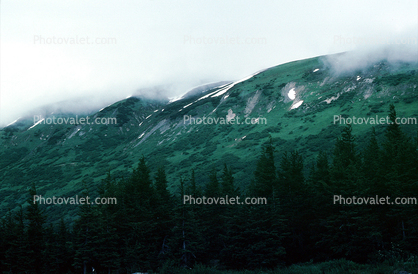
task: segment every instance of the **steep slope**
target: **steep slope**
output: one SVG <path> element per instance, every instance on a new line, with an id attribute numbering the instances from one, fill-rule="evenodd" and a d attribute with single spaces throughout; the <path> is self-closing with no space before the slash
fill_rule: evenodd
<path id="1" fill-rule="evenodd" d="M 194 168 L 200 184 L 204 183 L 211 168 L 215 167 L 219 170 L 224 163 L 233 167 L 237 183 L 244 188 L 250 181 L 261 146 L 271 134 L 277 151 L 281 152 L 299 149 L 308 161 L 321 150 L 329 152 L 336 138 L 340 133 L 341 124 L 334 124 L 335 117 L 343 117 L 386 118 L 389 104 L 394 103 L 400 117 L 418 117 L 418 63 L 402 63 L 392 64 L 384 60 L 357 71 L 337 75 L 323 57 L 292 62 L 267 69 L 235 82 L 226 82 L 219 86 L 209 86 L 209 90 L 199 89 L 176 101 L 162 102 L 132 97 L 109 106 L 89 117 L 91 122 L 98 118 L 116 118 L 117 124 L 33 124 L 33 120 L 22 119 L 0 131 L 0 195 L 1 201 L 0 208 L 2 212 L 23 202 L 27 196 L 26 188 L 33 183 L 37 185 L 39 193 L 47 197 L 58 196 L 74 196 L 81 193 L 84 179 L 94 194 L 97 185 L 109 170 L 114 176 L 122 176 L 137 164 L 139 158 L 144 155 L 152 168 L 165 165 L 172 192 L 176 191 L 180 177 L 186 178 Z M 353 131 L 358 137 L 358 145 L 362 146 L 372 124 L 353 125 Z M 48 207 L 50 215 L 60 216 L 64 207 Z M 411 135 L 416 134 L 417 124 L 401 126 Z M 375 125 L 379 137 L 382 133 L 385 125 Z M 63 115 L 57 117 L 71 119 L 75 115 Z M 199 118 L 211 123 L 198 123 Z M 74 207 L 63 210 L 73 213 Z"/>

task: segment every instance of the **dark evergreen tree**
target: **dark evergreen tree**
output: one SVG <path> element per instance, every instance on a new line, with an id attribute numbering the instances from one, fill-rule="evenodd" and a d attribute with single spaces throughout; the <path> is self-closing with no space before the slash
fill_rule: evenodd
<path id="1" fill-rule="evenodd" d="M 277 190 L 277 177 L 275 164 L 274 159 L 274 151 L 275 149 L 273 145 L 271 135 L 268 142 L 262 149 L 262 153 L 256 165 L 256 169 L 254 173 L 254 184 L 251 190 L 250 190 L 253 195 L 258 196 L 269 198 L 274 196 L 274 195 Z"/>
<path id="2" fill-rule="evenodd" d="M 288 152 L 285 152 L 280 163 L 280 169 L 278 173 L 279 177 L 279 182 L 281 194 L 282 195 L 292 196 L 297 194 L 303 192 L 304 188 L 303 161 L 302 157 L 298 151 L 292 151 L 289 156 Z"/>
<path id="3" fill-rule="evenodd" d="M 316 162 L 312 167 L 310 174 L 309 180 L 312 185 L 323 194 L 323 192 L 326 192 L 330 185 L 330 170 L 328 158 L 327 154 L 323 151 L 320 151 L 317 157 Z"/>
<path id="4" fill-rule="evenodd" d="M 390 104 L 389 117 L 390 122 L 386 128 L 385 135 L 385 139 L 383 143 L 383 157 L 382 164 L 383 170 L 382 174 L 388 194 L 393 200 L 397 197 L 414 197 L 418 190 L 417 160 L 418 154 L 416 143 L 404 134 L 397 120 L 397 114 L 394 105 Z M 394 204 L 388 208 L 386 215 L 386 225 L 387 229 L 386 240 L 390 242 L 397 242 L 405 249 L 411 250 L 416 248 L 417 240 L 417 234 L 414 235 L 417 231 L 416 221 L 418 221 L 415 213 L 417 213 L 416 206 L 410 205 L 398 205 Z"/>
<path id="5" fill-rule="evenodd" d="M 75 267 L 82 270 L 84 274 L 93 267 L 98 268 L 99 264 L 98 260 L 99 248 L 98 242 L 99 238 L 99 223 L 100 213 L 98 209 L 86 200 L 84 203 L 79 206 L 79 218 L 75 221 L 74 230 L 74 247 L 75 251 L 74 264 Z M 83 193 L 84 198 L 88 197 L 89 193 L 86 189 Z M 84 188 L 86 183 L 83 181 Z"/>
<path id="6" fill-rule="evenodd" d="M 224 195 L 235 196 L 238 194 L 239 190 L 234 185 L 234 179 L 232 170 L 233 169 L 229 168 L 225 163 L 221 179 L 221 193 Z"/>
<path id="7" fill-rule="evenodd" d="M 45 217 L 40 209 L 38 204 L 34 202 L 34 196 L 37 195 L 36 188 L 34 184 L 29 191 L 29 197 L 27 201 L 29 205 L 27 207 L 25 216 L 28 223 L 27 232 L 29 244 L 29 250 L 31 255 L 29 260 L 33 263 L 33 267 L 34 273 L 43 273 L 43 267 L 44 259 L 43 252 L 45 247 L 44 230 L 45 221 Z"/>
<path id="8" fill-rule="evenodd" d="M 183 179 L 180 179 L 179 196 L 174 211 L 174 221 L 173 236 L 169 241 L 171 248 L 170 247 L 171 252 L 170 253 L 175 264 L 181 267 L 188 268 L 192 267 L 197 262 L 203 262 L 206 251 L 204 247 L 205 240 L 202 231 L 201 208 L 200 206 L 188 203 L 184 203 L 185 188 Z M 194 173 L 192 170 L 191 183 L 193 186 Z M 198 198 L 195 195 L 194 198 Z"/>
<path id="9" fill-rule="evenodd" d="M 221 217 L 222 211 L 222 207 L 218 204 L 213 203 L 211 204 L 203 204 L 200 206 L 202 214 L 202 231 L 206 240 L 205 244 L 206 254 L 206 263 L 209 263 L 209 261 L 219 260 L 219 255 L 222 249 L 223 245 L 222 239 L 221 235 L 223 230 L 223 221 Z M 214 167 L 209 174 L 209 181 L 206 185 L 205 189 L 204 196 L 209 199 L 217 198 L 217 199 L 221 197 L 221 186 L 217 176 L 217 172 Z"/>
<path id="10" fill-rule="evenodd" d="M 290 263 L 291 262 L 303 261 L 303 258 L 307 256 L 307 245 L 309 221 L 312 219 L 308 209 L 309 208 L 307 196 L 309 195 L 304 179 L 303 170 L 303 158 L 297 150 L 290 153 L 285 152 L 283 155 L 280 164 L 280 168 L 278 172 L 279 176 L 279 191 L 278 195 L 289 229 L 289 235 L 284 242 Z"/>
<path id="11" fill-rule="evenodd" d="M 221 254 L 224 263 L 227 267 L 237 269 L 248 269 L 273 268 L 282 262 L 286 252 L 282 244 L 285 233 L 285 222 L 282 213 L 281 206 L 277 197 L 277 177 L 274 160 L 274 147 L 270 136 L 268 143 L 263 146 L 261 154 L 256 166 L 253 182 L 246 194 L 250 196 L 266 199 L 267 204 L 245 204 L 245 198 L 239 201 L 244 204 L 236 205 L 236 209 L 230 219 L 228 223 L 226 236 L 224 238 L 224 247 Z"/>
<path id="12" fill-rule="evenodd" d="M 208 197 L 218 197 L 221 193 L 221 189 L 217 176 L 217 172 L 215 168 L 212 168 L 212 169 L 209 176 L 209 181 L 207 185 L 206 184 L 205 195 Z"/>
<path id="13" fill-rule="evenodd" d="M 380 178 L 381 168 L 380 164 L 382 160 L 381 151 L 378 142 L 377 142 L 375 129 L 373 126 L 372 130 L 368 145 L 366 147 L 363 153 L 363 160 L 362 171 L 364 175 L 366 180 L 370 183 L 370 187 L 374 189 L 374 191 L 378 190 L 379 186 L 377 185 L 382 178 Z"/>
<path id="14" fill-rule="evenodd" d="M 355 138 L 352 134 L 352 128 L 351 124 L 347 124 L 342 130 L 341 136 L 337 138 L 334 149 L 333 161 L 331 167 L 330 173 L 332 181 L 336 190 L 337 190 L 341 193 L 345 191 L 349 191 L 353 185 L 359 177 L 359 173 L 358 173 L 360 161 L 358 155 L 356 151 Z"/>
<path id="15" fill-rule="evenodd" d="M 323 235 L 327 232 L 326 224 L 329 217 L 329 213 L 333 211 L 333 206 L 329 199 L 333 194 L 330 185 L 330 168 L 327 154 L 323 151 L 320 151 L 316 159 L 316 161 L 312 166 L 307 186 L 308 195 L 306 197 L 306 202 L 304 203 L 309 209 L 309 215 L 305 216 L 308 223 L 309 223 L 308 228 L 311 247 L 310 252 L 315 255 L 312 259 L 321 261 L 329 259 L 329 247 L 322 244 Z"/>
<path id="16" fill-rule="evenodd" d="M 170 256 L 170 252 L 168 243 L 168 239 L 171 235 L 171 232 L 173 224 L 172 218 L 173 210 L 173 202 L 172 197 L 168 189 L 168 184 L 165 171 L 163 167 L 159 167 L 155 179 L 156 198 L 153 205 L 155 228 L 154 234 L 156 247 L 156 254 L 154 264 L 162 265 Z"/>
<path id="17" fill-rule="evenodd" d="M 365 244 L 364 233 L 359 225 L 361 220 L 364 216 L 364 210 L 361 206 L 338 204 L 334 204 L 334 196 L 346 198 L 359 197 L 365 197 L 367 193 L 364 181 L 361 175 L 360 158 L 356 149 L 355 138 L 352 134 L 352 126 L 348 124 L 342 128 L 341 136 L 336 141 L 334 149 L 334 155 L 330 171 L 331 183 L 330 193 L 326 196 L 329 204 L 332 204 L 327 209 L 328 216 L 325 223 L 326 230 L 319 245 L 323 244 L 333 251 L 332 258 L 342 258 L 342 257 L 361 262 L 366 262 L 367 254 L 371 253 L 373 249 L 369 242 Z"/>
<path id="18" fill-rule="evenodd" d="M 18 211 L 14 215 L 10 210 L 8 213 L 4 221 L 5 236 L 7 240 L 4 253 L 4 267 L 11 273 L 22 273 L 29 272 L 29 270 L 33 270 L 33 255 L 29 243 L 25 227 L 25 216 L 23 208 L 20 206 Z"/>
<path id="19" fill-rule="evenodd" d="M 120 266 L 120 255 L 118 251 L 118 244 L 119 236 L 117 232 L 113 218 L 107 218 L 105 214 L 99 212 L 97 222 L 97 238 L 96 242 L 97 248 L 97 260 L 101 269 L 105 269 L 109 274 L 114 270 L 118 270 Z"/>
<path id="20" fill-rule="evenodd" d="M 138 167 L 133 171 L 132 175 L 126 182 L 123 196 L 124 196 L 126 215 L 128 221 L 130 233 L 125 237 L 128 237 L 125 244 L 127 257 L 123 257 L 129 264 L 128 269 L 137 269 L 144 271 L 153 269 L 157 250 L 156 247 L 155 237 L 150 237 L 150 235 L 154 235 L 156 222 L 155 224 L 153 213 L 153 202 L 155 201 L 156 195 L 150 175 L 150 170 L 146 163 L 145 159 L 143 156 L 139 162 Z"/>
<path id="21" fill-rule="evenodd" d="M 185 194 L 187 195 L 191 195 L 196 198 L 197 197 L 201 197 L 202 195 L 202 191 L 198 185 L 197 184 L 195 175 L 195 171 L 196 170 L 192 169 L 190 177 L 190 182 L 186 188 Z"/>

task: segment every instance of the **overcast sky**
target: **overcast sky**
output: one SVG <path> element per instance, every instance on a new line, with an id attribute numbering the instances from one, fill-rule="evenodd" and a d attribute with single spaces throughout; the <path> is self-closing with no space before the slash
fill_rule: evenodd
<path id="1" fill-rule="evenodd" d="M 416 41 L 418 33 L 418 0 L 335 1 L 276 0 L 189 0 L 84 1 L 2 0 L 0 7 L 1 28 L 0 115 L 0 126 L 4 126 L 23 115 L 29 110 L 44 105 L 76 98 L 89 98 L 77 102 L 76 107 L 89 109 L 98 108 L 137 93 L 137 89 L 163 84 L 170 92 L 169 96 L 177 96 L 200 84 L 224 80 L 237 80 L 264 68 L 291 61 L 322 55 L 365 48 L 372 48 L 383 40 L 391 43 Z"/>

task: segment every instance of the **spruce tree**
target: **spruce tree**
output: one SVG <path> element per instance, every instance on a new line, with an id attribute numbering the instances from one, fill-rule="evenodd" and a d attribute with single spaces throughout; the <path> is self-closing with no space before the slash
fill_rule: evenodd
<path id="1" fill-rule="evenodd" d="M 229 197 L 234 196 L 236 196 L 238 192 L 238 190 L 234 185 L 234 179 L 232 169 L 230 168 L 225 164 L 224 163 L 224 167 L 221 179 L 221 191 L 223 195 L 229 195 Z"/>
<path id="2" fill-rule="evenodd" d="M 274 148 L 271 135 L 269 141 L 264 145 L 254 173 L 254 177 L 247 194 L 255 198 L 266 198 L 267 204 L 246 204 L 236 205 L 236 209 L 228 225 L 227 233 L 225 239 L 225 246 L 222 250 L 222 256 L 224 264 L 231 268 L 240 269 L 249 269 L 272 268 L 276 266 L 284 260 L 284 256 L 286 252 L 282 244 L 285 233 L 285 223 L 281 206 L 277 197 L 277 177 L 274 159 Z M 239 201 L 244 204 L 244 198 Z"/>
<path id="3" fill-rule="evenodd" d="M 174 218 L 173 237 L 169 239 L 170 252 L 171 257 L 178 266 L 185 268 L 190 268 L 197 262 L 203 262 L 206 252 L 204 245 L 205 240 L 202 231 L 201 208 L 195 205 L 184 203 L 185 188 L 183 177 L 180 180 L 179 194 L 174 211 Z M 192 180 L 193 176 L 194 172 L 192 172 Z"/>
<path id="4" fill-rule="evenodd" d="M 304 180 L 303 169 L 303 159 L 301 154 L 296 150 L 289 153 L 285 152 L 282 157 L 280 164 L 280 168 L 278 172 L 279 176 L 279 198 L 289 229 L 290 236 L 284 241 L 290 262 L 296 262 L 301 260 L 307 254 L 305 236 L 307 234 L 309 222 L 308 221 L 312 215 L 309 213 L 307 204 L 308 200 L 307 197 L 309 194 Z"/>
<path id="5" fill-rule="evenodd" d="M 79 218 L 75 221 L 74 230 L 74 245 L 75 251 L 74 266 L 79 269 L 82 269 L 83 273 L 86 274 L 88 269 L 92 267 L 98 267 L 98 256 L 99 248 L 98 244 L 99 236 L 99 223 L 100 213 L 96 206 L 86 202 L 80 205 L 78 214 Z M 83 192 L 83 197 L 88 197 L 89 193 L 86 188 Z M 83 181 L 84 188 L 86 184 L 85 181 Z"/>
<path id="6" fill-rule="evenodd" d="M 222 207 L 218 204 L 210 204 L 202 205 L 203 225 L 202 229 L 206 240 L 206 247 L 207 255 L 206 260 L 207 264 L 210 260 L 219 260 L 219 254 L 222 248 L 223 244 L 221 236 L 223 229 L 223 225 L 221 216 L 222 212 Z M 206 185 L 204 194 L 206 198 L 221 198 L 221 186 L 218 179 L 216 169 L 213 167 L 209 175 L 209 180 Z"/>
<path id="7" fill-rule="evenodd" d="M 270 135 L 268 143 L 263 146 L 261 155 L 256 165 L 256 169 L 254 173 L 254 185 L 252 191 L 254 195 L 268 198 L 273 197 L 277 189 L 277 177 L 275 164 L 274 159 L 274 151 L 275 149 L 273 145 L 271 136 Z"/>
<path id="8" fill-rule="evenodd" d="M 383 143 L 383 158 L 382 163 L 385 186 L 388 190 L 389 195 L 393 200 L 397 197 L 413 197 L 418 189 L 417 184 L 417 163 L 418 153 L 416 143 L 404 134 L 400 126 L 397 122 L 398 119 L 395 107 L 392 103 L 389 110 L 389 117 L 390 123 L 386 126 L 385 139 Z M 404 249 L 414 249 L 418 241 L 416 236 L 417 228 L 416 224 L 417 218 L 415 217 L 417 212 L 416 206 L 410 205 L 399 205 L 393 204 L 386 213 L 386 222 L 391 224 L 386 235 L 386 239 L 391 242 L 396 241 L 402 244 Z"/>
<path id="9" fill-rule="evenodd" d="M 25 216 L 28 222 L 27 232 L 28 236 L 29 245 L 29 249 L 31 253 L 31 260 L 33 263 L 33 269 L 35 273 L 43 273 L 43 268 L 44 258 L 43 253 L 45 244 L 44 233 L 45 217 L 40 209 L 38 204 L 34 200 L 34 196 L 37 195 L 36 188 L 33 184 L 29 191 L 29 197 L 27 201 L 29 204 L 26 210 Z"/>
<path id="10" fill-rule="evenodd" d="M 168 189 L 168 184 L 165 171 L 163 167 L 159 167 L 157 171 L 155 178 L 155 182 L 156 198 L 153 204 L 154 219 L 155 225 L 155 229 L 154 234 L 156 246 L 156 252 L 155 263 L 160 265 L 164 263 L 168 259 L 170 250 L 168 244 L 168 239 L 171 235 L 172 224 L 173 202 L 172 197 Z"/>
<path id="11" fill-rule="evenodd" d="M 360 158 L 356 148 L 355 138 L 353 134 L 351 125 L 347 124 L 343 128 L 340 136 L 335 143 L 333 157 L 330 171 L 331 185 L 329 194 L 326 196 L 328 205 L 327 210 L 328 216 L 325 223 L 326 229 L 319 245 L 328 247 L 336 258 L 344 257 L 353 260 L 365 262 L 364 258 L 371 252 L 371 246 L 365 244 L 365 238 L 362 230 L 361 222 L 365 220 L 364 212 L 364 208 L 360 206 L 334 204 L 334 196 L 346 198 L 359 197 L 365 197 L 367 193 L 361 173 Z"/>
<path id="12" fill-rule="evenodd" d="M 30 248 L 30 245 L 26 231 L 25 224 L 25 214 L 21 205 L 15 214 L 10 211 L 7 214 L 4 222 L 5 234 L 7 241 L 4 254 L 5 252 L 4 258 L 5 268 L 11 273 L 24 273 L 31 269 L 34 263 L 33 258 L 33 252 Z"/>

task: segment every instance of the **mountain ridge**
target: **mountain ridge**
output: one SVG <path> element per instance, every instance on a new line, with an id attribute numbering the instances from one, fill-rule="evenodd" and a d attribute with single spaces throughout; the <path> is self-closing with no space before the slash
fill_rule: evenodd
<path id="1" fill-rule="evenodd" d="M 255 161 L 263 143 L 271 136 L 278 151 L 283 152 L 299 149 L 307 159 L 313 159 L 320 150 L 330 153 L 328 143 L 332 144 L 340 132 L 341 125 L 333 124 L 334 115 L 365 117 L 386 116 L 389 104 L 394 102 L 401 117 L 418 117 L 417 98 L 418 66 L 416 62 L 393 64 L 383 60 L 363 69 L 337 76 L 322 56 L 288 63 L 262 70 L 241 80 L 210 88 L 202 93 L 196 91 L 179 100 L 170 102 L 132 97 L 114 103 L 91 115 L 92 120 L 116 118 L 118 124 L 72 125 L 66 124 L 56 125 L 40 124 L 28 130 L 31 121 L 23 120 L 0 130 L 1 142 L 0 160 L 1 180 L 0 198 L 3 197 L 0 209 L 13 208 L 25 199 L 26 188 L 34 182 L 42 195 L 69 196 L 80 193 L 84 179 L 93 190 L 109 170 L 115 177 L 123 177 L 129 169 L 135 167 L 139 158 L 144 154 L 150 166 L 166 166 L 171 192 L 176 192 L 179 178 L 187 178 L 193 168 L 197 171 L 198 184 L 203 185 L 207 179 L 205 175 L 214 167 L 218 170 L 226 163 L 235 171 L 238 184 L 244 188 L 249 185 L 253 170 L 251 163 Z M 267 124 L 249 124 L 231 125 L 211 124 L 201 125 L 186 123 L 185 117 L 226 119 L 233 117 L 267 120 Z M 364 137 L 371 131 L 371 125 L 352 126 L 360 147 L 364 144 Z M 416 134 L 416 125 L 404 125 L 405 131 L 412 135 Z M 377 136 L 383 136 L 384 125 L 376 125 Z M 289 95 L 294 93 L 293 99 Z"/>

